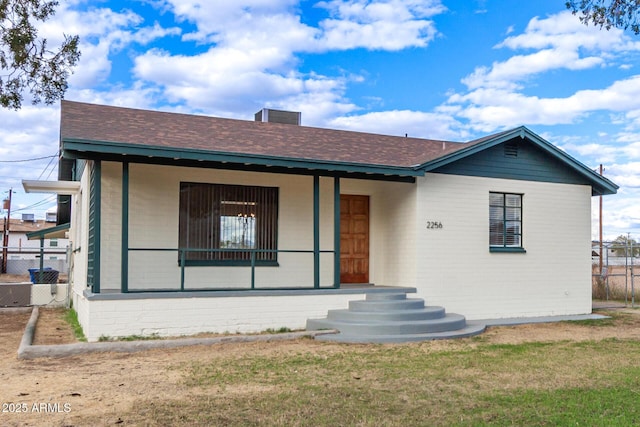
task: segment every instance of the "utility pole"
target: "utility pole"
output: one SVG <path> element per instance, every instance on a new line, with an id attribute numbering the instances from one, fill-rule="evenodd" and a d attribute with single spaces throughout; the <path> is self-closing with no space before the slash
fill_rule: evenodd
<path id="1" fill-rule="evenodd" d="M 10 188 L 9 193 L 9 198 L 4 200 L 3 208 L 7 210 L 7 216 L 5 220 L 5 224 L 3 235 L 2 262 L 2 273 L 6 273 L 7 271 L 8 244 L 9 242 L 10 218 L 11 208 L 12 192 L 12 188 Z"/>
<path id="2" fill-rule="evenodd" d="M 600 247 L 599 254 L 599 272 L 602 277 L 603 263 L 603 223 L 602 219 L 603 209 L 603 197 L 601 194 L 599 197 L 599 243 Z M 599 172 L 602 177 L 603 174 L 603 166 L 604 165 L 600 164 Z"/>

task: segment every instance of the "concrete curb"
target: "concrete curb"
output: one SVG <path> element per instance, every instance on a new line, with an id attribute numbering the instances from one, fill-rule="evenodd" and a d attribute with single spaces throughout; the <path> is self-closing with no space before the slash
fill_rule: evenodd
<path id="1" fill-rule="evenodd" d="M 0 315 L 5 314 L 9 314 L 24 313 L 32 311 L 32 307 L 0 307 Z"/>
<path id="2" fill-rule="evenodd" d="M 153 349 L 165 349 L 201 345 L 211 345 L 227 343 L 267 342 L 293 340 L 304 337 L 313 337 L 320 335 L 338 333 L 334 330 L 312 331 L 306 331 L 276 334 L 243 335 L 203 338 L 188 338 L 159 340 L 125 341 L 89 343 L 80 343 L 56 345 L 32 345 L 36 325 L 39 313 L 38 308 L 34 307 L 29 321 L 26 326 L 18 352 L 18 359 L 31 359 L 47 357 L 60 358 L 81 354 L 105 352 L 131 353 Z"/>
<path id="3" fill-rule="evenodd" d="M 34 306 L 29 320 L 25 328 L 21 342 L 18 349 L 18 359 L 22 358 L 21 356 L 32 344 L 35 332 L 35 329 L 37 322 L 39 314 L 39 308 Z"/>

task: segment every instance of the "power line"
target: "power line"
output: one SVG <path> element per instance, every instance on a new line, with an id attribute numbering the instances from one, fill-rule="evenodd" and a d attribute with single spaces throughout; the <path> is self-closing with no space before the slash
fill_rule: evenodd
<path id="1" fill-rule="evenodd" d="M 54 158 L 52 156 L 48 163 L 45 167 L 38 178 L 38 180 L 42 177 L 47 170 L 49 166 L 53 163 Z M 51 173 L 50 173 L 48 177 L 46 178 L 48 179 Z M 52 170 L 53 172 L 53 167 Z"/>
<path id="2" fill-rule="evenodd" d="M 58 156 L 57 152 L 55 155 L 41 157 L 28 159 L 12 160 L 0 160 L 0 163 L 10 163 L 27 162 L 41 160 L 46 159 L 53 158 Z"/>
<path id="3" fill-rule="evenodd" d="M 28 210 L 31 210 L 37 207 L 39 207 L 46 204 L 54 202 L 56 200 L 56 196 L 55 195 L 53 196 L 49 196 L 48 198 L 44 199 L 41 200 L 31 205 L 21 208 L 13 210 L 12 213 Z"/>

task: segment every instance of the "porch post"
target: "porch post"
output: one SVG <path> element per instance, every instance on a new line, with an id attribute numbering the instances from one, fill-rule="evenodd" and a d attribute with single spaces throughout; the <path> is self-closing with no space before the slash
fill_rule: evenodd
<path id="1" fill-rule="evenodd" d="M 40 238 L 40 250 L 39 271 L 39 278 L 38 283 L 43 283 L 43 279 L 44 261 L 44 246 L 45 242 L 44 235 Z"/>
<path id="2" fill-rule="evenodd" d="M 121 216 L 122 220 L 121 231 L 121 293 L 128 293 L 128 254 L 129 244 L 128 240 L 129 212 L 129 162 L 122 162 L 122 199 Z"/>
<path id="3" fill-rule="evenodd" d="M 320 200 L 319 176 L 314 174 L 313 181 L 313 216 L 314 238 L 314 288 L 320 288 L 320 228 L 319 222 Z"/>
<path id="4" fill-rule="evenodd" d="M 340 242 L 340 179 L 337 175 L 334 179 L 334 288 L 340 288 L 340 253 L 341 249 Z"/>
<path id="5" fill-rule="evenodd" d="M 101 292 L 100 285 L 101 250 L 101 175 L 101 161 L 96 159 L 93 171 L 93 186 L 92 190 L 94 194 L 93 197 L 94 201 L 93 210 L 93 225 L 94 229 L 93 244 L 93 254 L 88 255 L 93 257 L 93 267 L 92 292 L 99 294 Z"/>

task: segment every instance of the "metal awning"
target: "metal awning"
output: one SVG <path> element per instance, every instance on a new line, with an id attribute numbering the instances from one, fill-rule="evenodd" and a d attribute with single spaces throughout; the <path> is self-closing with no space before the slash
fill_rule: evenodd
<path id="1" fill-rule="evenodd" d="M 27 193 L 54 193 L 60 195 L 73 195 L 78 193 L 80 189 L 80 182 L 76 181 L 50 181 L 28 180 L 22 180 L 23 187 Z"/>
<path id="2" fill-rule="evenodd" d="M 70 227 L 70 223 L 67 223 L 37 231 L 26 233 L 27 240 L 45 239 L 58 238 L 67 238 L 67 233 Z"/>

